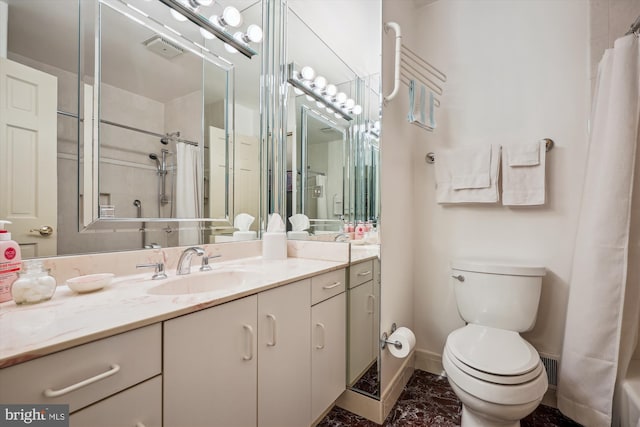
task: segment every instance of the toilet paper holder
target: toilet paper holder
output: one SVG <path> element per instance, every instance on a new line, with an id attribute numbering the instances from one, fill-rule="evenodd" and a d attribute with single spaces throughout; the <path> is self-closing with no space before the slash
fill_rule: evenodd
<path id="1" fill-rule="evenodd" d="M 397 327 L 396 323 L 393 323 L 391 327 L 391 331 L 389 335 L 385 332 L 382 335 L 381 340 L 380 338 L 381 349 L 385 349 L 387 344 L 392 345 L 399 349 L 402 349 L 402 343 L 398 341 L 391 341 L 387 338 L 396 331 Z"/>

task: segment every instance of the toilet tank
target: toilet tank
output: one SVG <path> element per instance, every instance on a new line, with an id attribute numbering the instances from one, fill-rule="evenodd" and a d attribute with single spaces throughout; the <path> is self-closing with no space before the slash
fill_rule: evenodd
<path id="1" fill-rule="evenodd" d="M 523 264 L 505 261 L 465 260 L 451 261 L 451 280 L 454 286 L 458 310 L 461 317 L 468 323 L 476 324 L 520 332 L 531 330 L 535 324 L 541 290 L 542 278 L 546 272 L 544 267 Z"/>

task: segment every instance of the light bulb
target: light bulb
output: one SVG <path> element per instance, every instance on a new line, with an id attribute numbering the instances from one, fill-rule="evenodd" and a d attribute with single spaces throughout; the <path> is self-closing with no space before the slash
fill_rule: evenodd
<path id="1" fill-rule="evenodd" d="M 308 95 L 306 95 L 306 99 L 309 101 L 314 101 L 314 98 L 312 96 Z"/>
<path id="2" fill-rule="evenodd" d="M 213 34 L 201 27 L 200 26 L 199 30 L 202 36 L 206 39 L 210 40 L 215 38 L 215 36 Z"/>
<path id="3" fill-rule="evenodd" d="M 380 121 L 376 121 L 374 124 L 374 128 L 377 130 L 381 129 L 380 128 Z"/>
<path id="4" fill-rule="evenodd" d="M 294 87 L 294 92 L 296 95 L 300 95 L 304 94 L 304 92 L 298 88 L 296 87 Z"/>
<path id="5" fill-rule="evenodd" d="M 245 36 L 248 40 L 249 41 L 255 43 L 259 43 L 262 41 L 263 37 L 263 32 L 261 28 L 261 27 L 255 24 L 250 24 L 247 28 Z"/>
<path id="6" fill-rule="evenodd" d="M 340 114 L 336 113 L 333 115 L 338 119 L 342 118 L 342 116 Z"/>
<path id="7" fill-rule="evenodd" d="M 323 102 L 317 101 L 316 104 L 318 108 L 324 108 L 325 106 L 325 104 Z"/>
<path id="8" fill-rule="evenodd" d="M 336 100 L 340 105 L 344 104 L 347 99 L 347 95 L 343 92 L 339 92 L 336 96 Z"/>
<path id="9" fill-rule="evenodd" d="M 359 105 L 355 105 L 352 111 L 355 116 L 360 115 L 362 112 L 362 107 Z"/>
<path id="10" fill-rule="evenodd" d="M 325 93 L 332 98 L 335 96 L 336 96 L 337 91 L 337 87 L 335 85 L 331 84 L 330 84 L 326 86 Z"/>
<path id="11" fill-rule="evenodd" d="M 221 19 L 224 23 L 220 23 L 224 26 L 227 25 L 234 28 L 239 26 L 242 22 L 242 17 L 239 11 L 235 7 L 231 6 L 227 6 L 223 11 Z"/>
<path id="12" fill-rule="evenodd" d="M 314 87 L 318 89 L 319 90 L 321 90 L 325 88 L 327 84 L 327 79 L 322 76 L 317 76 L 314 81 Z"/>
<path id="13" fill-rule="evenodd" d="M 189 0 L 190 5 L 194 8 L 196 8 L 199 6 L 211 6 L 209 5 L 213 4 L 214 0 Z"/>
<path id="14" fill-rule="evenodd" d="M 306 66 L 302 68 L 300 73 L 301 73 L 302 78 L 309 81 L 313 80 L 315 76 L 315 72 L 312 67 L 308 66 Z"/>
<path id="15" fill-rule="evenodd" d="M 326 108 L 327 113 L 332 114 L 334 113 L 334 110 L 329 107 Z"/>
<path id="16" fill-rule="evenodd" d="M 232 53 L 237 53 L 238 51 L 237 49 L 230 45 L 226 43 L 224 43 L 224 47 L 227 52 Z"/>
<path id="17" fill-rule="evenodd" d="M 345 103 L 345 107 L 348 109 L 352 109 L 354 107 L 355 103 L 356 102 L 352 99 L 351 98 L 347 99 Z"/>
<path id="18" fill-rule="evenodd" d="M 177 11 L 173 9 L 170 9 L 170 13 L 174 19 L 175 19 L 178 21 L 183 22 L 187 20 L 187 18 L 183 15 Z"/>

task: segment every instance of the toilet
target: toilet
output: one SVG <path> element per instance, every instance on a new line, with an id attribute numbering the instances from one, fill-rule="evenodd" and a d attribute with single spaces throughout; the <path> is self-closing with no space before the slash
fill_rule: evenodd
<path id="1" fill-rule="evenodd" d="M 520 426 L 520 420 L 534 411 L 541 401 L 548 386 L 547 373 L 535 348 L 519 334 L 531 330 L 535 324 L 543 277 L 545 273 L 544 267 L 522 265 L 506 262 L 474 260 L 456 260 L 451 263 L 451 272 L 459 314 L 468 325 L 451 332 L 447 337 L 442 360 L 450 385 L 462 404 L 462 416 L 461 427 Z"/>

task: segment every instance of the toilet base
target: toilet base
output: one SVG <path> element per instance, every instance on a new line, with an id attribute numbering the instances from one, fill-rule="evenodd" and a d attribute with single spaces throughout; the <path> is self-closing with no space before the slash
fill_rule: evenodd
<path id="1" fill-rule="evenodd" d="M 462 410 L 461 423 L 461 427 L 520 427 L 521 425 L 519 420 L 515 421 L 508 421 L 493 419 L 489 419 L 484 415 L 479 414 L 470 409 L 465 405 L 463 404 Z"/>

